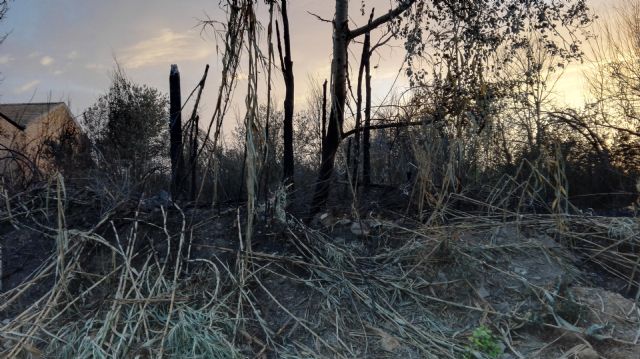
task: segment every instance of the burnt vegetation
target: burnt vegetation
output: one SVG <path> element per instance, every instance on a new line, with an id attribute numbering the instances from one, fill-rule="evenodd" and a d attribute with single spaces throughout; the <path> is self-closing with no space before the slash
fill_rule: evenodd
<path id="1" fill-rule="evenodd" d="M 295 73 L 294 18 L 285 0 L 223 0 L 217 9 L 220 18 L 201 20 L 200 27 L 215 38 L 220 52 L 215 80 L 207 65 L 199 84 L 181 84 L 178 67 L 171 66 L 169 94 L 133 82 L 117 63 L 109 89 L 77 119 L 79 127 L 64 127 L 42 141 L 36 156 L 0 142 L 0 162 L 5 163 L 0 190 L 0 357 L 192 358 L 409 357 L 424 358 L 627 358 L 639 355 L 640 250 L 640 1 L 629 1 L 610 18 L 596 19 L 586 0 L 471 0 L 393 0 L 390 8 L 372 9 L 367 1 L 335 0 L 327 42 L 332 42 L 331 72 L 324 79 L 306 78 L 307 101 L 293 96 L 305 74 Z M 379 98 L 373 95 L 380 51 L 390 46 L 405 59 L 399 73 L 411 86 Z M 585 105 L 566 105 L 554 94 L 565 72 L 577 64 L 586 71 Z M 6 15 L 10 2 L 0 0 L 0 19 Z M 204 86 L 214 88 L 215 98 L 203 97 Z M 233 117 L 233 102 L 242 103 L 242 111 Z M 200 108 L 205 101 L 213 112 L 206 116 Z M 276 81 L 284 94 L 274 94 Z"/>

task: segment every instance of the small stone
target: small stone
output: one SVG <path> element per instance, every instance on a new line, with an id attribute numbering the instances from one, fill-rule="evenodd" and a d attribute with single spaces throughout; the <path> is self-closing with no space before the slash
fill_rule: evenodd
<path id="1" fill-rule="evenodd" d="M 599 359 L 600 355 L 592 348 L 584 344 L 578 344 L 566 352 L 563 357 L 567 357 L 579 359 Z"/>
<path id="2" fill-rule="evenodd" d="M 335 219 L 330 213 L 324 213 L 319 216 L 319 220 L 321 224 L 325 227 L 332 227 L 334 223 Z"/>
<path id="3" fill-rule="evenodd" d="M 594 349 L 590 348 L 586 348 L 582 350 L 577 354 L 577 358 L 582 359 L 598 359 L 601 357 L 600 356 Z"/>

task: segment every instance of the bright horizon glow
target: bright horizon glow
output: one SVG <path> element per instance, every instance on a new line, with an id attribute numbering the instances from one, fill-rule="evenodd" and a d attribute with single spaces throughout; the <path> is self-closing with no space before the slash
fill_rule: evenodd
<path id="1" fill-rule="evenodd" d="M 12 3 L 5 22 L 0 25 L 0 32 L 10 32 L 9 38 L 0 47 L 0 69 L 3 79 L 0 83 L 0 102 L 69 101 L 74 114 L 79 115 L 109 88 L 109 72 L 114 68 L 114 57 L 121 63 L 132 80 L 168 92 L 169 64 L 178 63 L 181 72 L 182 91 L 187 94 L 198 82 L 206 63 L 211 64 L 210 78 L 206 87 L 201 108 L 205 120 L 214 105 L 220 70 L 216 43 L 210 34 L 202 33 L 197 20 L 209 16 L 220 21 L 223 17 L 215 2 L 208 0 L 194 0 L 187 2 L 168 0 L 140 1 L 114 0 L 107 2 L 91 2 L 84 0 L 58 0 L 54 3 L 37 0 L 20 0 Z M 305 105 L 309 90 L 309 77 L 322 81 L 330 76 L 331 48 L 331 25 L 318 20 L 307 12 L 331 19 L 333 7 L 330 1 L 297 0 L 290 3 L 290 14 L 294 68 L 296 79 L 296 110 L 301 110 Z M 400 49 L 386 47 L 371 59 L 376 66 L 373 76 L 374 103 L 382 101 L 391 90 L 400 92 L 409 85 L 404 73 L 397 76 L 402 60 L 396 55 Z M 587 92 L 583 71 L 589 68 L 589 63 L 568 65 L 563 78 L 556 84 L 554 97 L 559 104 L 582 107 Z M 273 76 L 275 104 L 282 107 L 284 88 L 281 73 L 275 69 Z M 359 11 L 359 2 L 353 1 L 351 18 L 360 25 L 366 22 L 367 15 L 362 16 Z M 389 0 L 368 0 L 367 7 L 375 6 L 378 14 L 389 8 Z M 597 13 L 612 8 L 611 1 L 595 0 L 591 2 Z M 359 55 L 359 45 L 352 48 L 352 68 Z M 228 114 L 242 113 L 243 98 Z M 240 73 L 238 88 L 239 93 L 245 84 Z M 266 20 L 266 6 L 262 5 L 260 11 Z M 226 127 L 234 125 L 234 120 L 226 120 Z"/>

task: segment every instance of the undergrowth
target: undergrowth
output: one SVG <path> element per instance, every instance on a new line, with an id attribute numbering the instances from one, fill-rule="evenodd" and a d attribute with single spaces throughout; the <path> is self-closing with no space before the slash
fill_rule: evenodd
<path id="1" fill-rule="evenodd" d="M 273 251 L 241 246 L 244 226 L 239 211 L 232 208 L 218 216 L 214 210 L 193 208 L 186 211 L 174 203 L 145 213 L 127 200 L 102 213 L 90 228 L 75 222 L 72 202 L 86 203 L 91 195 L 60 180 L 47 189 L 1 199 L 4 203 L 1 219 L 17 233 L 36 233 L 56 242 L 55 252 L 23 284 L 0 294 L 2 356 L 24 358 L 72 358 L 83 357 L 106 358 L 149 357 L 230 358 L 275 356 L 284 358 L 359 357 L 459 358 L 479 353 L 493 359 L 503 350 L 520 357 L 515 332 L 529 327 L 581 336 L 587 333 L 621 345 L 633 345 L 589 324 L 582 326 L 556 305 L 565 301 L 562 278 L 581 278 L 570 250 L 581 254 L 594 263 L 606 263 L 612 274 L 637 285 L 637 279 L 624 274 L 635 272 L 638 255 L 614 250 L 638 242 L 638 226 L 611 218 L 563 215 L 561 223 L 557 215 L 522 214 L 492 205 L 488 214 L 472 215 L 450 207 L 438 210 L 447 223 L 426 225 L 408 218 L 397 220 L 362 218 L 353 223 L 369 223 L 371 231 L 366 240 L 359 236 L 337 238 L 330 228 L 312 228 L 288 214 L 287 224 L 272 240 L 279 244 Z M 227 218 L 236 224 L 223 238 L 210 238 L 216 222 Z M 351 221 L 343 219 L 329 227 L 351 226 Z M 33 288 L 46 288 L 43 294 L 34 295 Z M 487 321 L 500 333 L 495 334 L 488 329 Z M 582 306 L 575 311 L 598 310 Z"/>

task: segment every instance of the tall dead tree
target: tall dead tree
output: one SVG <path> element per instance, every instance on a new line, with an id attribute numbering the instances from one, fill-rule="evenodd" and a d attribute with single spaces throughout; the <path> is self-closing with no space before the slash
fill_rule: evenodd
<path id="1" fill-rule="evenodd" d="M 329 194 L 330 186 L 330 181 L 333 174 L 335 157 L 340 143 L 341 137 L 342 127 L 344 120 L 344 108 L 347 94 L 346 90 L 348 55 L 347 51 L 349 40 L 348 15 L 348 0 L 336 0 L 335 5 L 335 14 L 333 22 L 333 56 L 331 68 L 331 106 L 326 134 L 322 147 L 321 162 L 312 207 L 312 213 L 317 213 L 326 203 Z"/>
<path id="2" fill-rule="evenodd" d="M 365 187 L 367 187 L 371 182 L 371 162 L 370 149 L 371 127 L 371 107 L 372 103 L 371 88 L 371 64 L 370 60 L 371 56 L 371 36 L 369 30 L 365 35 L 363 54 L 363 58 L 365 70 L 365 92 L 366 90 L 365 103 L 363 140 L 363 149 L 362 180 Z M 370 23 L 373 18 L 373 10 L 369 21 Z"/>
<path id="3" fill-rule="evenodd" d="M 542 35 L 544 46 L 553 51 L 564 61 L 580 58 L 581 54 L 577 32 L 582 32 L 590 22 L 590 12 L 585 0 L 564 0 L 551 3 L 547 0 L 504 0 L 498 1 L 476 0 L 463 1 L 451 0 L 396 0 L 397 6 L 381 16 L 374 19 L 364 26 L 351 30 L 348 26 L 349 0 L 335 0 L 335 11 L 333 23 L 333 52 L 331 86 L 331 107 L 327 133 L 322 152 L 322 158 L 312 205 L 312 215 L 318 212 L 327 202 L 338 147 L 343 137 L 344 109 L 346 98 L 348 48 L 350 41 L 387 23 L 396 35 L 404 37 L 407 54 L 407 73 L 413 84 L 430 86 L 424 80 L 429 78 L 427 68 L 417 66 L 429 48 L 435 50 L 437 60 L 452 58 L 451 51 L 455 51 L 453 58 L 457 62 L 449 70 L 452 77 L 456 79 L 455 107 L 460 111 L 460 92 L 471 92 L 484 88 L 477 85 L 484 82 L 483 73 L 489 68 L 499 71 L 502 66 L 493 66 L 492 57 L 503 46 L 509 51 L 516 51 L 529 36 L 525 30 L 533 28 Z M 549 37 L 548 33 L 558 33 L 558 25 L 572 36 Z M 390 124 L 368 126 L 367 129 L 388 128 Z M 402 26 L 400 16 L 409 13 Z M 395 129 L 406 124 L 392 124 Z M 445 119 L 436 115 L 433 119 Z M 410 11 L 415 3 L 415 11 Z"/>
<path id="4" fill-rule="evenodd" d="M 362 96 L 363 78 L 365 71 L 368 67 L 370 60 L 370 30 L 365 35 L 358 74 L 357 86 L 356 115 L 354 147 L 353 170 L 353 183 L 357 185 L 359 179 L 360 147 L 360 129 L 362 125 Z M 367 94 L 367 109 L 370 110 L 370 82 L 368 78 L 366 81 L 369 86 L 366 88 Z M 370 133 L 366 126 L 370 126 L 370 113 L 368 117 L 365 114 L 365 120 L 369 119 L 365 123 L 364 131 L 368 136 Z M 369 142 L 368 144 L 369 138 L 367 138 L 367 154 L 363 157 L 369 161 Z M 369 24 L 373 19 L 374 13 L 374 9 L 372 9 L 369 20 Z M 365 164 L 363 160 L 363 176 Z M 367 169 L 369 169 L 370 163 L 367 163 Z M 367 77 L 371 76 L 368 70 Z M 363 150 L 365 144 L 363 138 Z"/>
<path id="5" fill-rule="evenodd" d="M 285 85 L 284 115 L 283 128 L 283 141 L 284 147 L 283 152 L 283 181 L 285 185 L 293 184 L 294 170 L 293 126 L 294 102 L 294 81 L 293 64 L 291 56 L 291 50 L 289 24 L 286 0 L 281 0 L 281 8 L 283 27 L 284 55 L 283 51 L 280 33 L 278 23 L 276 22 L 277 37 L 280 59 Z"/>
<path id="6" fill-rule="evenodd" d="M 335 0 L 335 13 L 333 23 L 333 56 L 331 70 L 331 107 L 326 137 L 323 144 L 321 162 L 312 205 L 312 213 L 316 213 L 326 204 L 329 194 L 330 186 L 335 164 L 335 159 L 342 137 L 344 118 L 344 110 L 347 94 L 347 82 L 348 48 L 350 41 L 398 17 L 413 5 L 417 0 L 404 0 L 398 6 L 387 13 L 371 21 L 366 25 L 353 30 L 349 30 L 348 19 L 349 0 Z"/>
<path id="7" fill-rule="evenodd" d="M 265 126 L 265 143 L 267 144 L 264 148 L 262 164 L 264 168 L 270 159 L 270 152 L 273 150 L 269 144 L 271 143 L 270 132 L 271 117 L 272 97 L 272 70 L 274 57 L 273 36 L 273 22 L 274 6 L 277 0 L 269 0 L 269 22 L 267 31 L 268 47 L 267 85 L 267 100 Z M 266 205 L 266 212 L 269 213 L 270 209 L 269 210 L 270 205 L 268 200 L 269 194 L 268 190 L 270 178 L 270 170 L 262 170 L 260 178 L 260 186 L 258 192 L 264 194 L 264 201 Z"/>
<path id="8" fill-rule="evenodd" d="M 181 108 L 182 105 L 181 100 L 180 75 L 177 64 L 172 64 L 169 78 L 170 86 L 170 119 L 169 123 L 170 137 L 171 178 L 171 195 L 174 200 L 179 194 L 181 185 L 183 161 L 182 127 Z"/>
<path id="9" fill-rule="evenodd" d="M 198 92 L 189 122 L 190 126 L 190 133 L 191 149 L 189 165 L 190 167 L 190 176 L 191 182 L 190 189 L 191 193 L 190 195 L 191 201 L 196 201 L 197 182 L 196 178 L 197 172 L 198 146 L 199 120 L 198 109 L 203 91 L 205 86 L 209 69 L 209 65 L 207 64 L 202 78 L 198 84 Z"/>
<path id="10" fill-rule="evenodd" d="M 327 82 L 326 78 L 323 84 L 323 88 L 322 111 L 322 115 L 321 122 L 322 120 L 321 129 L 320 147 L 320 151 L 321 153 L 324 147 L 324 141 L 326 137 L 326 133 L 327 111 Z"/>

